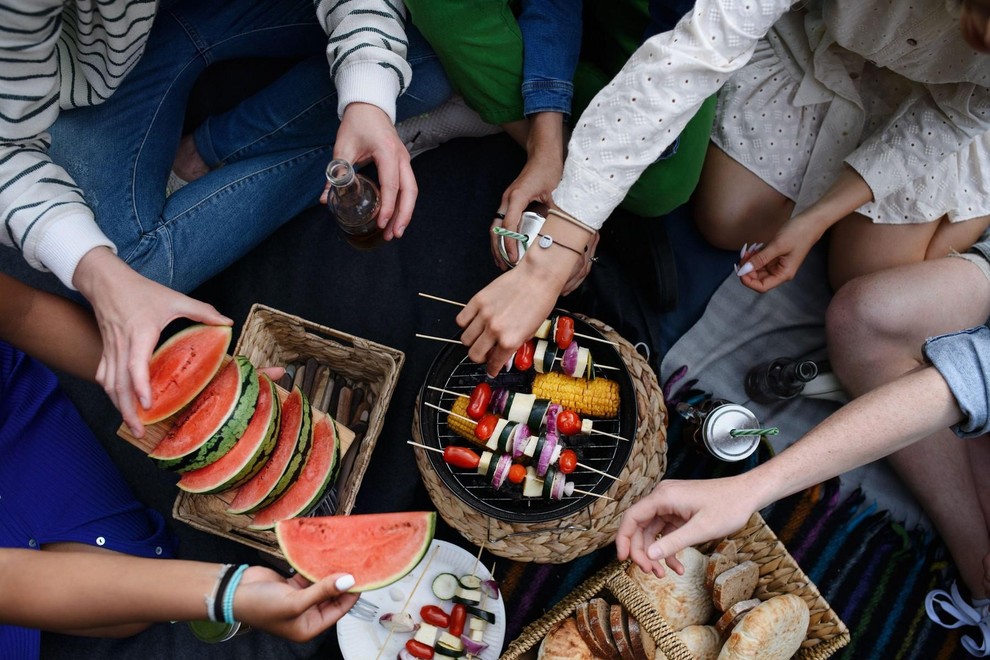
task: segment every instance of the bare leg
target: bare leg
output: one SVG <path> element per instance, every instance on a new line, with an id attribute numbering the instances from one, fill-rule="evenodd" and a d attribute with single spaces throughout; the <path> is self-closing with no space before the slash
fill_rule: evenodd
<path id="1" fill-rule="evenodd" d="M 980 325 L 990 316 L 990 283 L 976 265 L 959 258 L 943 258 L 885 270 L 849 282 L 835 296 L 828 312 L 827 326 L 832 366 L 850 393 L 856 397 L 923 364 L 921 348 L 926 337 Z M 925 508 L 946 543 L 966 583 L 975 597 L 985 597 L 983 561 L 990 552 L 990 535 L 977 484 L 984 484 L 986 472 L 980 480 L 974 480 L 967 444 L 980 441 L 958 439 L 949 429 L 891 455 L 888 460 Z"/>
<path id="2" fill-rule="evenodd" d="M 884 269 L 941 257 L 948 254 L 953 250 L 963 252 L 975 243 L 990 222 L 990 218 L 985 217 L 957 223 L 950 223 L 944 219 L 937 222 L 900 225 L 878 224 L 859 214 L 854 214 L 840 221 L 832 230 L 830 240 L 829 270 L 831 283 L 835 290 L 856 277 Z"/>
<path id="3" fill-rule="evenodd" d="M 773 189 L 754 174 L 713 144 L 709 144 L 708 150 L 698 186 L 692 200 L 696 225 L 703 236 L 713 246 L 723 249 L 739 249 L 746 243 L 769 242 L 792 213 L 794 206 L 793 202 Z"/>

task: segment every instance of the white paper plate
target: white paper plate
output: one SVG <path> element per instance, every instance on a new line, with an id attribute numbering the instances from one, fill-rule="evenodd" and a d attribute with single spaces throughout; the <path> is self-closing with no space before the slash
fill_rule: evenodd
<path id="1" fill-rule="evenodd" d="M 380 614 L 399 611 L 425 568 L 427 573 L 420 582 L 406 609 L 416 621 L 420 621 L 419 612 L 424 605 L 438 605 L 449 613 L 452 603 L 437 599 L 432 592 L 432 581 L 439 573 L 451 573 L 459 577 L 470 573 L 475 565 L 475 555 L 450 543 L 435 538 L 419 566 L 401 580 L 388 587 L 363 593 L 360 598 L 379 606 Z M 383 651 L 382 646 L 388 636 L 388 631 L 376 621 L 370 622 L 346 614 L 336 625 L 339 646 L 345 660 L 394 660 L 413 633 L 394 633 Z M 478 657 L 482 660 L 496 660 L 501 652 L 505 634 L 505 607 L 502 597 L 496 600 L 486 599 L 483 608 L 495 613 L 496 621 L 486 627 L 483 640 L 489 647 Z M 489 569 L 479 562 L 475 573 L 483 580 L 492 578 Z M 430 562 L 435 547 L 437 553 Z"/>

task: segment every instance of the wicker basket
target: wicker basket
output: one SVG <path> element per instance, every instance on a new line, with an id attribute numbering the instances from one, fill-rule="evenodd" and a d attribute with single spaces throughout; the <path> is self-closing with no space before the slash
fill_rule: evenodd
<path id="1" fill-rule="evenodd" d="M 244 355 L 256 366 L 284 366 L 311 358 L 328 367 L 335 377 L 344 379 L 355 390 L 361 388 L 369 411 L 366 429 L 356 435 L 344 426 L 340 432 L 344 467 L 352 460 L 350 471 L 340 474 L 346 479 L 337 485 L 335 515 L 346 515 L 350 513 L 377 440 L 404 358 L 401 351 L 328 328 L 256 303 L 252 308 L 234 351 L 234 355 Z M 247 529 L 251 519 L 245 515 L 232 515 L 225 512 L 234 494 L 200 495 L 180 491 L 173 506 L 173 517 L 195 528 L 234 540 L 279 557 L 280 552 L 273 532 Z M 138 441 L 131 437 L 123 425 L 117 434 L 149 452 L 172 424 L 171 419 L 148 428 L 145 439 Z M 278 394 L 282 401 L 287 395 L 287 391 L 279 386 Z M 314 408 L 314 419 L 324 412 Z"/>
<path id="2" fill-rule="evenodd" d="M 646 361 L 629 342 L 620 337 L 615 331 L 597 320 L 580 317 L 606 337 L 619 345 L 618 351 L 629 372 L 636 393 L 638 414 L 635 442 L 628 460 L 619 476 L 622 480 L 614 483 L 607 493 L 614 501 L 599 499 L 584 509 L 568 516 L 545 523 L 509 523 L 480 513 L 451 495 L 432 468 L 423 449 L 415 448 L 416 461 L 431 499 L 444 520 L 475 545 L 482 546 L 494 554 L 517 561 L 529 561 L 539 563 L 563 563 L 603 547 L 613 541 L 622 514 L 630 505 L 652 489 L 666 471 L 666 410 L 656 377 Z M 414 439 L 421 443 L 419 411 L 421 406 L 417 400 L 412 429 Z"/>
<path id="3" fill-rule="evenodd" d="M 808 605 L 811 614 L 808 635 L 795 657 L 801 660 L 824 660 L 846 645 L 850 639 L 850 632 L 757 512 L 745 527 L 730 537 L 738 543 L 739 552 L 748 554 L 760 568 L 760 578 L 755 597 L 766 600 L 774 596 L 788 593 L 800 596 Z M 669 660 L 693 660 L 693 656 L 652 606 L 640 588 L 626 573 L 630 561 L 612 563 L 587 580 L 538 620 L 528 625 L 503 653 L 500 660 L 515 660 L 526 657 L 536 657 L 533 652 L 556 624 L 573 615 L 578 605 L 596 596 L 610 596 L 623 605 L 651 635 Z"/>

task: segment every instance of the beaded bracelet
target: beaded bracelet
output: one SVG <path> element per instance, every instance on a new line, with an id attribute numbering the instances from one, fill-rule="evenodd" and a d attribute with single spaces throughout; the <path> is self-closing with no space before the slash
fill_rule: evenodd
<path id="1" fill-rule="evenodd" d="M 234 568 L 234 564 L 223 564 L 217 575 L 217 580 L 211 593 L 206 595 L 204 598 L 207 610 L 208 617 L 211 622 L 218 622 L 216 606 L 216 600 L 219 593 L 221 585 L 225 580 L 229 579 L 230 571 Z"/>
<path id="2" fill-rule="evenodd" d="M 235 591 L 244 573 L 249 566 L 246 564 L 241 564 L 234 572 L 222 595 L 222 611 L 223 621 L 228 624 L 234 624 L 236 621 L 233 614 L 233 603 Z"/>

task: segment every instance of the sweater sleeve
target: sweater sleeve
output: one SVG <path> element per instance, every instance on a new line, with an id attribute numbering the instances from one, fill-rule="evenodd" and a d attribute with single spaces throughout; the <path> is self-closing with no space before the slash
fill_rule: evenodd
<path id="1" fill-rule="evenodd" d="M 396 99 L 408 88 L 412 73 L 406 58 L 408 47 L 405 31 L 405 7 L 400 0 L 316 0 L 317 17 L 329 37 L 327 54 L 331 72 L 338 93 L 338 115 L 342 115 L 347 106 L 354 102 L 370 103 L 380 108 L 394 121 L 396 116 Z"/>
<path id="2" fill-rule="evenodd" d="M 42 2 L 0 2 L 0 83 L 0 215 L 3 219 L 0 242 L 20 249 L 31 267 L 50 270 L 69 288 L 78 261 L 94 247 L 105 246 L 114 249 L 112 242 L 99 229 L 81 191 L 69 175 L 49 158 L 50 137 L 47 131 L 58 116 L 60 91 L 58 43 L 63 7 L 61 2 L 46 0 Z"/>
<path id="3" fill-rule="evenodd" d="M 730 75 L 748 62 L 758 41 L 790 7 L 790 0 L 754 2 L 750 0 L 698 0 L 690 13 L 683 17 L 673 30 L 651 37 L 636 51 L 614 79 L 595 97 L 578 121 L 570 142 L 562 180 L 553 194 L 554 203 L 593 227 L 599 228 L 643 172 L 677 137 L 707 98 L 721 87 Z"/>

